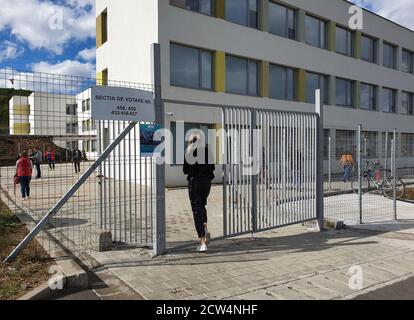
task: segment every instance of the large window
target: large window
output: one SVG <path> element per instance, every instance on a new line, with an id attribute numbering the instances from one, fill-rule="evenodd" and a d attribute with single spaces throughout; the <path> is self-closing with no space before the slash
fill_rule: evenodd
<path id="1" fill-rule="evenodd" d="M 228 55 L 226 58 L 226 91 L 229 93 L 257 96 L 258 94 L 258 65 L 257 61 L 252 60 Z"/>
<path id="2" fill-rule="evenodd" d="M 191 88 L 211 90 L 213 85 L 212 80 L 212 53 L 204 50 L 183 46 L 175 44 L 171 44 L 170 57 L 170 67 L 171 71 L 170 75 L 171 79 L 171 85 Z"/>
<path id="3" fill-rule="evenodd" d="M 383 54 L 383 65 L 386 67 L 396 69 L 396 56 L 397 48 L 394 46 L 390 44 L 384 43 Z"/>
<path id="4" fill-rule="evenodd" d="M 170 4 L 176 6 L 189 10 L 197 12 L 208 15 L 212 15 L 212 0 L 170 0 Z"/>
<path id="5" fill-rule="evenodd" d="M 326 49 L 327 45 L 327 33 L 326 22 L 317 18 L 307 15 L 306 18 L 306 43 L 310 45 Z"/>
<path id="6" fill-rule="evenodd" d="M 346 29 L 340 27 L 336 27 L 336 52 L 342 54 L 349 56 L 353 56 L 353 40 L 352 42 L 353 33 L 350 31 Z"/>
<path id="7" fill-rule="evenodd" d="M 191 134 L 192 131 L 199 132 L 204 134 L 205 143 L 209 145 L 208 134 L 208 130 L 213 129 L 213 125 L 209 124 L 195 123 L 184 123 L 184 136 L 178 138 L 183 139 L 182 142 L 184 147 L 182 151 L 185 152 L 188 145 L 188 136 L 186 140 L 187 133 Z M 180 158 L 177 158 L 177 152 L 178 148 L 177 143 L 177 122 L 171 122 L 171 131 L 173 138 L 173 147 L 172 152 L 173 154 L 171 158 L 174 164 L 182 164 L 184 157 L 184 153 L 182 156 L 180 161 L 177 160 Z"/>
<path id="8" fill-rule="evenodd" d="M 288 68 L 280 66 L 274 65 L 270 65 L 270 97 L 275 99 L 286 100 L 295 100 L 296 96 L 296 87 L 295 85 L 296 73 L 295 69 Z"/>
<path id="9" fill-rule="evenodd" d="M 356 158 L 357 145 L 356 142 L 356 136 L 355 131 L 343 130 L 336 130 L 336 156 L 339 160 L 344 152 L 351 153 L 354 157 L 355 160 Z"/>
<path id="10" fill-rule="evenodd" d="M 329 77 L 325 75 L 314 73 L 307 72 L 306 75 L 306 102 L 311 103 L 315 103 L 315 90 L 320 89 L 321 91 L 321 96 L 323 100 L 323 103 L 328 104 L 329 102 Z"/>
<path id="11" fill-rule="evenodd" d="M 349 107 L 353 107 L 354 105 L 354 82 L 350 80 L 343 79 L 337 78 L 336 81 L 336 105 L 341 106 Z"/>
<path id="12" fill-rule="evenodd" d="M 378 132 L 367 131 L 366 132 L 362 132 L 361 138 L 362 146 L 362 154 L 364 158 L 372 158 L 377 157 L 377 142 Z"/>
<path id="13" fill-rule="evenodd" d="M 363 35 L 361 41 L 361 49 L 362 47 L 361 58 L 362 60 L 373 63 L 377 63 L 377 40 L 374 39 Z"/>
<path id="14" fill-rule="evenodd" d="M 361 83 L 360 90 L 360 105 L 361 109 L 368 110 L 376 110 L 377 108 L 377 88 L 376 86 L 364 83 Z"/>
<path id="15" fill-rule="evenodd" d="M 269 13 L 269 32 L 287 38 L 295 40 L 296 38 L 296 14 L 294 10 L 278 4 L 270 2 Z"/>
<path id="16" fill-rule="evenodd" d="M 403 134 L 405 133 L 401 134 L 401 152 L 403 156 L 414 156 L 414 134 Z"/>
<path id="17" fill-rule="evenodd" d="M 225 2 L 226 20 L 242 25 L 254 28 L 258 28 L 258 0 L 226 0 Z"/>
<path id="18" fill-rule="evenodd" d="M 402 63 L 401 68 L 402 66 L 402 71 L 410 73 L 413 73 L 414 71 L 414 54 L 411 52 L 407 50 L 403 50 L 402 53 Z"/>
<path id="19" fill-rule="evenodd" d="M 67 104 L 66 107 L 66 115 L 76 115 L 77 107 L 77 105 L 75 104 Z"/>
<path id="20" fill-rule="evenodd" d="M 396 113 L 396 105 L 397 91 L 393 89 L 385 88 L 383 88 L 382 97 L 381 110 L 384 112 Z"/>
<path id="21" fill-rule="evenodd" d="M 403 91 L 401 94 L 401 114 L 405 114 L 414 115 L 414 95 L 413 93 L 405 92 Z"/>

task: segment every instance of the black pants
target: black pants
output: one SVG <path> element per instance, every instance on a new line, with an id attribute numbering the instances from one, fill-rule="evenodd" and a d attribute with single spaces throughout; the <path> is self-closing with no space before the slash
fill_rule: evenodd
<path id="1" fill-rule="evenodd" d="M 206 209 L 207 201 L 211 188 L 211 182 L 210 178 L 206 177 L 201 177 L 197 178 L 193 178 L 189 181 L 188 188 L 194 220 L 197 233 L 199 238 L 205 238 L 205 229 L 204 224 L 207 223 L 207 211 Z"/>
<path id="2" fill-rule="evenodd" d="M 22 198 L 25 198 L 30 196 L 30 185 L 31 177 L 29 176 L 22 176 L 19 178 L 19 182 L 21 187 L 21 192 Z"/>
<path id="3" fill-rule="evenodd" d="M 36 178 L 41 178 L 41 163 L 37 161 L 35 161 L 34 164 L 36 168 Z"/>
<path id="4" fill-rule="evenodd" d="M 74 160 L 75 173 L 81 172 L 80 171 L 80 161 Z"/>

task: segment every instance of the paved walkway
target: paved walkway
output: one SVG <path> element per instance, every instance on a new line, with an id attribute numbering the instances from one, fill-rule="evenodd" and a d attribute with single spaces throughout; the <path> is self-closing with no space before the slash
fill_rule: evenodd
<path id="1" fill-rule="evenodd" d="M 116 250 L 101 253 L 91 252 L 90 263 L 100 270 L 107 270 L 145 299 L 348 299 L 364 293 L 414 276 L 414 206 L 407 203 L 399 203 L 402 222 L 388 224 L 384 222 L 344 230 L 319 233 L 298 225 L 258 234 L 254 240 L 244 237 L 212 242 L 206 254 L 195 253 L 194 232 L 190 210 L 185 190 L 170 190 L 167 196 L 167 241 L 183 244 L 190 242 L 190 246 L 179 251 L 175 251 L 163 257 L 151 258 L 148 251 L 144 249 Z M 61 173 L 68 173 L 69 180 L 55 175 L 60 171 L 46 172 L 42 180 L 34 181 L 32 187 L 40 198 L 22 207 L 41 216 L 49 206 L 55 202 L 75 179 L 69 166 Z M 220 188 L 213 190 L 209 205 L 211 222 L 210 229 L 214 236 L 221 236 L 222 206 Z M 88 208 L 87 192 L 92 192 L 88 199 L 95 200 L 96 181 L 92 180 L 84 190 L 73 199 L 75 209 L 78 202 L 82 200 L 82 208 Z M 363 286 L 362 290 L 349 288 L 349 281 L 352 275 L 349 271 L 351 266 L 361 266 L 363 273 Z M 8 188 L 11 194 L 11 175 L 2 181 L 2 187 Z M 47 197 L 42 197 L 42 187 L 47 184 Z M 347 205 L 348 201 L 338 205 L 338 210 Z M 371 203 L 381 204 L 372 198 Z M 85 217 L 86 211 L 81 213 L 81 217 Z M 67 214 L 72 213 L 68 206 Z M 2 171 L 2 178 L 6 177 Z"/>

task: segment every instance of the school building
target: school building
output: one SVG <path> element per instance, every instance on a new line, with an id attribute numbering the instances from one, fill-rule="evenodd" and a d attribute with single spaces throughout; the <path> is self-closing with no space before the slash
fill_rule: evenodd
<path id="1" fill-rule="evenodd" d="M 254 0 L 127 0 L 120 1 L 96 0 L 97 39 L 97 61 L 98 79 L 146 83 L 151 83 L 151 44 L 159 42 L 161 49 L 162 94 L 165 103 L 165 124 L 174 132 L 177 121 L 185 121 L 185 127 L 205 130 L 218 127 L 221 122 L 221 111 L 211 106 L 241 106 L 303 112 L 314 112 L 314 89 L 321 88 L 324 105 L 324 125 L 326 138 L 331 137 L 331 147 L 337 158 L 344 151 L 355 151 L 355 132 L 360 123 L 363 127 L 366 152 L 370 158 L 380 157 L 383 152 L 385 135 L 397 127 L 399 143 L 397 153 L 400 165 L 410 165 L 414 160 L 414 32 L 367 10 L 363 10 L 363 29 L 351 30 L 349 23 L 351 16 L 349 9 L 353 4 L 343 0 L 286 0 L 282 1 Z M 177 185 L 185 183 L 180 166 L 167 166 L 167 185 Z"/>

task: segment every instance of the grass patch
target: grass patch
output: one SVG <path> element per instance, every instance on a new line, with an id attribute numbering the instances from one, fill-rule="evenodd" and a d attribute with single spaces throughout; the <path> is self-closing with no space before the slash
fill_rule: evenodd
<path id="1" fill-rule="evenodd" d="M 13 300 L 18 298 L 35 288 L 49 279 L 49 268 L 53 265 L 53 261 L 37 242 L 33 241 L 13 262 L 0 266 L 0 300 Z M 10 211 L 4 203 L 0 199 L 0 258 L 1 263 L 23 238 L 27 235 L 28 231 L 24 224 Z"/>

